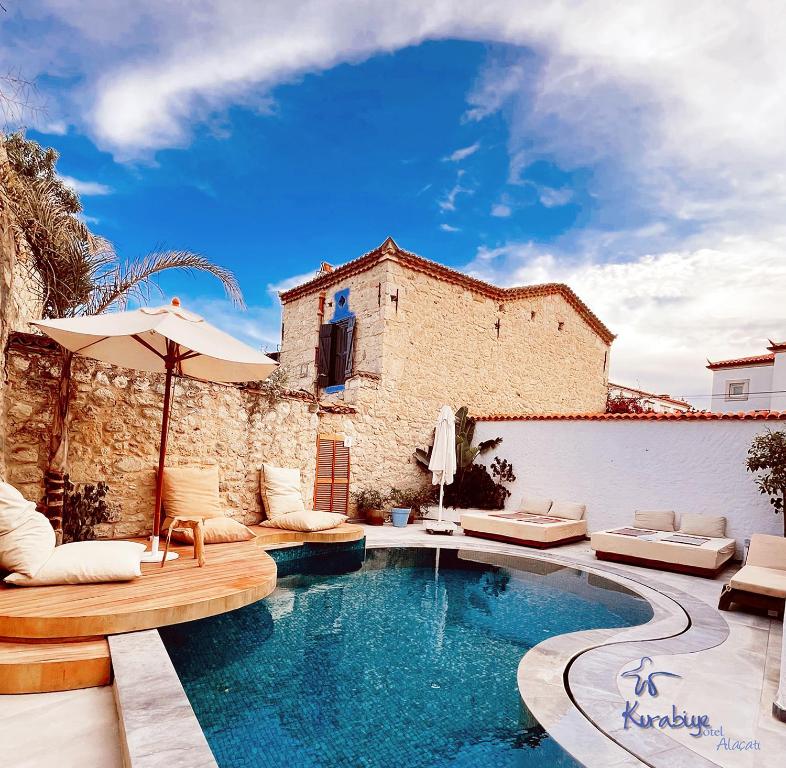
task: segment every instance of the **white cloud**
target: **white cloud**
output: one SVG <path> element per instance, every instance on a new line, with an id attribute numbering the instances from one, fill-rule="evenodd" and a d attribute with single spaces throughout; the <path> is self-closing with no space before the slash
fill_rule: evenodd
<path id="1" fill-rule="evenodd" d="M 98 182 L 81 180 L 65 175 L 60 175 L 60 179 L 65 185 L 69 187 L 80 196 L 101 196 L 111 194 L 113 190 L 108 186 Z"/>
<path id="2" fill-rule="evenodd" d="M 511 206 L 503 202 L 499 202 L 492 205 L 491 214 L 493 217 L 504 218 L 510 217 L 512 213 L 512 209 Z"/>
<path id="3" fill-rule="evenodd" d="M 456 150 L 446 157 L 443 159 L 451 162 L 459 162 L 476 153 L 480 147 L 480 142 L 476 142 L 469 146 L 462 148 Z"/>
<path id="4" fill-rule="evenodd" d="M 443 231 L 453 233 L 461 231 L 459 227 L 452 226 L 446 223 L 442 223 L 439 228 Z"/>
<path id="5" fill-rule="evenodd" d="M 452 212 L 456 210 L 456 201 L 459 194 L 473 194 L 473 190 L 463 186 L 458 181 L 447 193 L 443 198 L 437 201 L 439 207 L 442 212 Z M 461 175 L 459 174 L 459 179 Z"/>
<path id="6" fill-rule="evenodd" d="M 786 302 L 782 296 L 786 279 L 786 235 L 769 238 L 724 237 L 709 247 L 690 243 L 682 250 L 648 254 L 626 263 L 571 259 L 558 249 L 549 249 L 530 244 L 512 244 L 496 249 L 482 249 L 468 270 L 482 278 L 508 285 L 530 284 L 556 281 L 568 283 L 617 336 L 611 351 L 611 378 L 617 382 L 639 384 L 646 390 L 688 397 L 698 407 L 709 407 L 710 377 L 705 369 L 706 359 L 721 359 L 762 353 L 768 337 L 786 337 Z"/>
<path id="7" fill-rule="evenodd" d="M 548 208 L 563 206 L 570 202 L 573 197 L 573 191 L 570 187 L 565 187 L 557 189 L 543 186 L 538 188 L 538 196 L 541 203 Z"/>

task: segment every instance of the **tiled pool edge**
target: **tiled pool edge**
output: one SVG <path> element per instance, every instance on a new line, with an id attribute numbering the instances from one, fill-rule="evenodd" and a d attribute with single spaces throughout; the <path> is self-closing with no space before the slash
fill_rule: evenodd
<path id="1" fill-rule="evenodd" d="M 165 765 L 169 768 L 219 768 L 157 630 L 147 630 L 139 632 L 110 636 L 109 641 L 114 673 L 113 687 L 120 729 L 121 746 L 125 768 L 159 768 Z"/>

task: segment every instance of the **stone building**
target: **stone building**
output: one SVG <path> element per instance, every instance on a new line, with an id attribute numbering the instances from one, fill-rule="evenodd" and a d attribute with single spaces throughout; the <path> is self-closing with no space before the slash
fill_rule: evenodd
<path id="1" fill-rule="evenodd" d="M 389 237 L 380 247 L 336 269 L 324 264 L 315 278 L 282 293 L 282 341 L 279 361 L 287 370 L 291 387 L 313 392 L 323 402 L 341 401 L 358 409 L 357 444 L 352 449 L 368 470 L 361 477 L 353 455 L 354 484 L 385 478 L 388 484 L 411 484 L 423 478 L 411 457 L 416 447 L 427 445 L 439 406 L 446 403 L 455 408 L 466 404 L 474 413 L 601 412 L 605 409 L 612 333 L 565 284 L 550 284 L 511 288 L 499 288 L 403 250 Z"/>

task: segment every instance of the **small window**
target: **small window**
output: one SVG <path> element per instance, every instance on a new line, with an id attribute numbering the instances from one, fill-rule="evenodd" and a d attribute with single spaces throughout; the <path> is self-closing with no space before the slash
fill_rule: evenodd
<path id="1" fill-rule="evenodd" d="M 748 399 L 749 385 L 749 380 L 739 380 L 735 381 L 726 381 L 726 400 L 732 401 L 739 400 L 743 401 Z"/>

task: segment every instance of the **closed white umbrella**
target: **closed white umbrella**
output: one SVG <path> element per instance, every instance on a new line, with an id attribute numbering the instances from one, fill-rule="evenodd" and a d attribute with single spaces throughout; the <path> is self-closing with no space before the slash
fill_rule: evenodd
<path id="1" fill-rule="evenodd" d="M 277 368 L 277 362 L 211 325 L 202 318 L 182 308 L 176 297 L 170 305 L 101 315 L 42 321 L 32 323 L 74 354 L 123 367 L 166 375 L 163 408 L 163 413 L 153 523 L 152 548 L 143 559 L 147 561 L 161 561 L 162 555 L 158 549 L 161 521 L 162 478 L 166 454 L 173 376 L 178 375 L 220 383 L 254 381 L 266 379 Z"/>
<path id="2" fill-rule="evenodd" d="M 432 484 L 440 486 L 438 516 L 438 525 L 442 525 L 444 486 L 453 482 L 456 470 L 455 414 L 449 406 L 445 405 L 440 410 L 435 429 L 434 442 L 428 468 L 432 473 Z M 452 525 L 449 530 L 452 534 Z"/>

